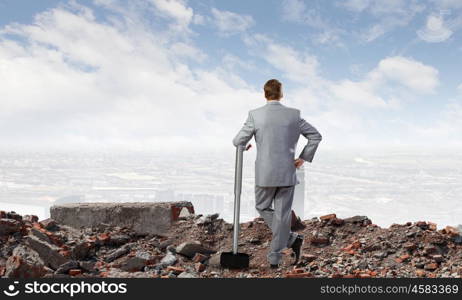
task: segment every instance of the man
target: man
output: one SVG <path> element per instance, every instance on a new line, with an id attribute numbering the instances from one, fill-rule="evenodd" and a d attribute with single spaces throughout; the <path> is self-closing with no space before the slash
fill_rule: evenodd
<path id="1" fill-rule="evenodd" d="M 247 119 L 242 128 L 233 140 L 235 146 L 245 146 L 254 135 L 257 147 L 257 155 L 255 163 L 255 191 L 256 209 L 272 231 L 272 237 L 271 246 L 267 256 L 271 268 L 278 268 L 282 258 L 281 251 L 285 248 L 292 248 L 295 255 L 295 265 L 299 259 L 303 242 L 303 236 L 290 231 L 292 205 L 295 186 L 297 182 L 296 171 L 305 161 L 312 162 L 315 153 L 322 137 L 318 131 L 301 117 L 298 109 L 286 107 L 279 102 L 283 96 L 281 83 L 277 80 L 271 79 L 264 86 L 265 97 L 267 101 L 266 105 L 250 111 Z M 297 159 L 295 159 L 295 151 L 300 134 L 309 140 L 307 144 Z M 274 203 L 274 209 L 270 206 Z"/>

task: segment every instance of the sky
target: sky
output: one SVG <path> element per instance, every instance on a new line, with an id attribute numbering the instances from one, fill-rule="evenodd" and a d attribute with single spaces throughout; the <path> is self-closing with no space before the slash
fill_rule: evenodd
<path id="1" fill-rule="evenodd" d="M 462 79 L 460 75 L 462 50 L 462 1 L 458 0 L 351 0 L 341 1 L 263 0 L 241 1 L 211 0 L 98 0 L 52 1 L 0 0 L 0 148 L 49 149 L 131 149 L 166 152 L 219 149 L 232 149 L 231 141 L 246 119 L 248 110 L 264 105 L 262 86 L 268 79 L 277 78 L 284 84 L 284 104 L 301 110 L 302 116 L 323 134 L 322 148 L 338 151 L 349 148 L 399 147 L 407 149 L 458 148 L 462 145 Z"/>

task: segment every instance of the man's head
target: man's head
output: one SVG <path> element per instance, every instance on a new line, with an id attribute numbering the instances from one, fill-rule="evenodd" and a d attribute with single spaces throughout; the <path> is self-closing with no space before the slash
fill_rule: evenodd
<path id="1" fill-rule="evenodd" d="M 279 81 L 275 79 L 270 79 L 272 80 L 267 81 L 264 86 L 265 98 L 268 100 L 280 100 L 283 96 L 282 89 L 282 85 Z"/>

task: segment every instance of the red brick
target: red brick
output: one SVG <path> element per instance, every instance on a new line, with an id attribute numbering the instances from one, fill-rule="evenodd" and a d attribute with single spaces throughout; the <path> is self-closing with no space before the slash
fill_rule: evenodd
<path id="1" fill-rule="evenodd" d="M 69 270 L 69 275 L 73 276 L 80 275 L 82 272 L 82 270 L 78 269 L 73 269 Z"/>
<path id="2" fill-rule="evenodd" d="M 324 215 L 320 217 L 320 220 L 326 221 L 332 219 L 336 218 L 336 214 L 335 213 L 331 213 L 333 214 Z"/>

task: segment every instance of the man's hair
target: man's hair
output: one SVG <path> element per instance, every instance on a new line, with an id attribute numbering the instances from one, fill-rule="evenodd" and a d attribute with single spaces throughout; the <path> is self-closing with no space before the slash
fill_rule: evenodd
<path id="1" fill-rule="evenodd" d="M 272 80 L 267 81 L 264 86 L 265 98 L 269 100 L 279 100 L 282 96 L 282 85 L 279 81 L 275 79 L 270 79 Z"/>

